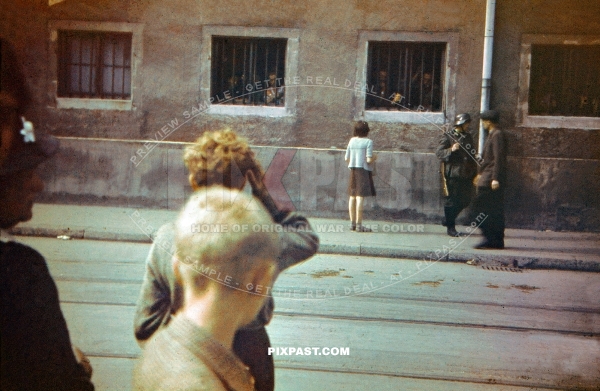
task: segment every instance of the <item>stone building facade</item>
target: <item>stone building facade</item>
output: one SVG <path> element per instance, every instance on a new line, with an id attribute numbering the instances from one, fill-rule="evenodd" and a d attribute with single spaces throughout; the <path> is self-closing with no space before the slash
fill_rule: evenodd
<path id="1" fill-rule="evenodd" d="M 0 34 L 16 44 L 36 101 L 29 115 L 37 126 L 61 138 L 63 152 L 45 166 L 47 201 L 178 209 L 189 192 L 181 159 L 182 148 L 206 130 L 229 127 L 244 135 L 255 147 L 268 175 L 266 180 L 279 203 L 318 216 L 346 216 L 346 169 L 342 157 L 355 120 L 367 119 L 379 158 L 376 176 L 377 198 L 368 206 L 367 218 L 436 221 L 442 215 L 439 165 L 434 152 L 440 133 L 457 112 L 470 112 L 477 120 L 480 102 L 486 1 L 480 0 L 423 0 L 340 1 L 312 0 L 301 2 L 255 0 L 210 2 L 198 0 L 157 1 L 77 0 L 51 1 L 17 0 L 0 4 Z M 509 181 L 507 193 L 508 226 L 537 229 L 600 230 L 600 114 L 598 108 L 600 82 L 594 68 L 600 61 L 592 60 L 600 45 L 600 3 L 595 0 L 498 0 L 496 8 L 491 106 L 501 112 L 501 124 L 509 136 Z M 576 64 L 544 68 L 544 63 L 565 64 L 568 59 Z M 280 90 L 268 84 L 272 73 Z M 268 101 L 272 91 L 277 97 L 277 101 Z M 114 42 L 109 51 L 103 40 Z"/>

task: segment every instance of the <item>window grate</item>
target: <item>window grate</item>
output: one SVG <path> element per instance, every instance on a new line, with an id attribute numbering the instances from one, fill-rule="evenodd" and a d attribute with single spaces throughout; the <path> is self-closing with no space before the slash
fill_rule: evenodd
<path id="1" fill-rule="evenodd" d="M 444 64 L 446 43 L 428 43 L 369 41 L 368 46 L 367 81 L 367 94 L 365 105 L 366 110 L 411 110 L 441 112 L 443 104 L 443 85 L 444 85 L 442 64 Z"/>
<path id="2" fill-rule="evenodd" d="M 531 54 L 530 88 L 529 93 L 529 107 L 528 114 L 533 115 L 600 117 L 600 45 L 532 45 Z"/>
<path id="3" fill-rule="evenodd" d="M 131 51 L 132 33 L 85 32 L 79 31 L 59 31 L 58 58 L 59 65 L 58 74 L 58 97 L 83 98 L 118 99 L 131 99 Z"/>
<path id="4" fill-rule="evenodd" d="M 253 38 L 213 36 L 212 41 L 211 86 L 211 96 L 215 99 L 215 103 L 240 105 L 279 106 L 284 105 L 285 93 L 284 89 L 285 67 L 285 62 L 287 39 L 275 38 Z"/>

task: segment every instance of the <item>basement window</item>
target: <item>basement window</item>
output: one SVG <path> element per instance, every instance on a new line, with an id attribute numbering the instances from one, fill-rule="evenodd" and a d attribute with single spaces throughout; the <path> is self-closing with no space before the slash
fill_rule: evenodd
<path id="1" fill-rule="evenodd" d="M 456 76 L 458 60 L 458 34 L 450 32 L 402 32 L 380 31 L 363 31 L 359 33 L 356 83 L 353 84 L 354 94 L 354 119 L 377 122 L 424 124 L 443 125 L 447 118 L 453 118 L 455 114 L 455 102 Z"/>
<path id="2" fill-rule="evenodd" d="M 132 33 L 124 33 L 90 32 L 72 31 L 59 31 L 58 56 L 59 65 L 58 74 L 58 96 L 72 98 L 131 99 L 131 49 Z"/>
<path id="3" fill-rule="evenodd" d="M 50 42 L 50 73 L 49 94 L 52 98 L 48 105 L 61 109 L 122 110 L 133 110 L 139 103 L 139 89 L 141 85 L 141 79 L 139 71 L 142 59 L 142 43 L 143 25 L 132 23 L 75 21 L 61 20 L 49 22 Z"/>
<path id="4" fill-rule="evenodd" d="M 249 105 L 260 106 L 284 106 L 285 102 L 285 63 L 287 39 L 275 38 L 252 38 L 212 36 L 211 96 L 219 97 L 219 104 Z"/>
<path id="5" fill-rule="evenodd" d="M 529 99 L 529 115 L 537 115 L 592 117 L 600 117 L 600 60 L 600 45 L 531 45 L 531 61 Z"/>
<path id="6" fill-rule="evenodd" d="M 296 107 L 297 87 L 290 88 L 290 84 L 299 85 L 298 66 L 298 54 L 300 30 L 285 28 L 255 27 L 207 25 L 202 28 L 202 39 L 199 106 L 203 108 L 200 112 L 216 115 L 240 116 L 277 117 L 295 116 Z"/>
<path id="7" fill-rule="evenodd" d="M 522 36 L 517 124 L 526 127 L 561 128 L 596 129 L 600 128 L 600 51 L 600 36 L 533 35 L 527 34 Z"/>
<path id="8" fill-rule="evenodd" d="M 370 110 L 399 110 L 403 111 L 414 110 L 436 112 L 441 112 L 443 100 L 442 86 L 444 85 L 442 67 L 445 54 L 445 43 L 383 42 L 369 41 L 368 46 L 367 83 L 367 96 L 365 100 L 365 109 Z"/>

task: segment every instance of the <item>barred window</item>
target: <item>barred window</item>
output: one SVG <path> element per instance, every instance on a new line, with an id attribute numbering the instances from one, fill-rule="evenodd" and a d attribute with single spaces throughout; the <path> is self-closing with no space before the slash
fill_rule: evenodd
<path id="1" fill-rule="evenodd" d="M 367 88 L 365 106 L 366 110 L 396 110 L 405 111 L 410 110 L 440 112 L 443 106 L 443 85 L 444 85 L 442 64 L 445 64 L 445 54 L 446 44 L 439 42 L 430 43 L 408 42 L 368 41 L 367 71 Z"/>
<path id="2" fill-rule="evenodd" d="M 531 49 L 531 62 L 528 110 L 528 115 L 557 116 L 600 117 L 600 45 L 574 45 L 532 44 Z"/>
<path id="3" fill-rule="evenodd" d="M 287 39 L 283 38 L 256 38 L 213 36 L 212 41 L 211 72 L 211 97 L 215 98 L 214 103 L 241 105 L 270 106 L 285 106 L 285 91 L 284 82 Z"/>
<path id="4" fill-rule="evenodd" d="M 125 100 L 131 98 L 131 61 L 132 33 L 121 33 L 86 31 L 58 31 L 58 52 L 57 56 L 58 66 L 58 97 L 81 98 L 117 99 Z"/>

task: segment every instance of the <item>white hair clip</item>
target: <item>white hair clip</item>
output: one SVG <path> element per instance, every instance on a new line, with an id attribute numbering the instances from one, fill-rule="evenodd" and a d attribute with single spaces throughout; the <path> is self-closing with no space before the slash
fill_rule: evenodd
<path id="1" fill-rule="evenodd" d="M 23 135 L 23 139 L 25 143 L 34 142 L 35 142 L 34 126 L 33 126 L 32 122 L 28 121 L 23 117 L 21 117 L 21 118 L 23 125 L 23 129 L 21 129 L 20 134 Z"/>

